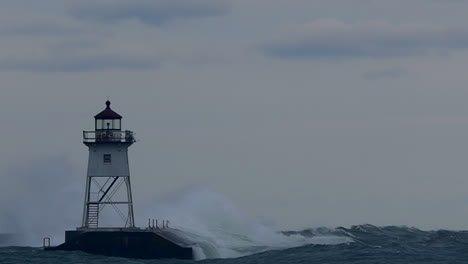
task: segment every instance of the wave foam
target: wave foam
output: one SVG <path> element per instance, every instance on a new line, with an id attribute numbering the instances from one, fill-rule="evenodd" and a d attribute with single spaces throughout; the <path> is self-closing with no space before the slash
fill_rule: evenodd
<path id="1" fill-rule="evenodd" d="M 243 213 L 227 198 L 206 188 L 197 187 L 183 191 L 181 195 L 172 196 L 157 202 L 151 209 L 149 215 L 156 216 L 160 219 L 169 219 L 172 227 L 182 231 L 184 237 L 195 244 L 194 251 L 197 259 L 212 258 L 234 258 L 271 250 L 283 249 L 311 244 L 319 244 L 324 245 L 346 243 L 352 242 L 351 238 L 334 234 L 317 234 L 310 236 L 305 236 L 298 233 L 288 234 L 277 232 L 273 228 L 247 216 Z"/>

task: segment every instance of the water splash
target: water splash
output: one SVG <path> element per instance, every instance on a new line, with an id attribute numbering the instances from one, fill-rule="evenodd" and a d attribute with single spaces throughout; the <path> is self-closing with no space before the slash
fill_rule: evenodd
<path id="1" fill-rule="evenodd" d="M 270 250 L 282 249 L 301 246 L 308 244 L 335 244 L 352 242 L 352 238 L 329 233 L 318 233 L 312 236 L 305 236 L 298 233 L 294 234 L 287 234 L 278 232 L 272 227 L 268 226 L 261 222 L 246 215 L 228 198 L 204 187 L 193 187 L 176 195 L 172 195 L 153 204 L 148 211 L 148 215 L 156 216 L 161 219 L 170 219 L 171 227 L 181 230 L 181 234 L 187 239 L 195 243 L 194 251 L 197 259 L 212 258 L 231 258 L 244 256 Z"/>

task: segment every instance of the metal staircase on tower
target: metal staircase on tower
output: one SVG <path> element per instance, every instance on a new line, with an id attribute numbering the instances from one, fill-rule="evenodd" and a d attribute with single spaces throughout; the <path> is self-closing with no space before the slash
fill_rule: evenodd
<path id="1" fill-rule="evenodd" d="M 96 228 L 98 227 L 99 211 L 99 204 L 97 203 L 89 203 L 87 209 L 88 211 L 87 216 L 87 227 L 90 228 Z"/>

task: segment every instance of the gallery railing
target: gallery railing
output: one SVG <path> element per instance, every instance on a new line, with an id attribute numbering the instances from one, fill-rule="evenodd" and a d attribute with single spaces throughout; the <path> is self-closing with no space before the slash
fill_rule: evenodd
<path id="1" fill-rule="evenodd" d="M 85 143 L 108 142 L 110 142 L 134 143 L 135 139 L 132 131 L 106 130 L 99 130 L 95 131 L 83 131 L 83 140 Z"/>

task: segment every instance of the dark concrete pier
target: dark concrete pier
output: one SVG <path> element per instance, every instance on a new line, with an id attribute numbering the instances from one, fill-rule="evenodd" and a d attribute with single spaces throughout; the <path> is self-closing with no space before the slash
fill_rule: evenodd
<path id="1" fill-rule="evenodd" d="M 73 251 L 77 250 L 92 254 L 129 258 L 148 259 L 168 258 L 194 260 L 193 251 L 189 244 L 184 244 L 180 242 L 182 238 L 174 238 L 170 228 L 164 229 L 149 229 L 127 228 L 99 228 L 97 229 L 79 229 L 72 231 L 66 231 L 64 243 L 56 247 L 45 247 L 45 250 L 50 251 L 56 250 Z"/>

